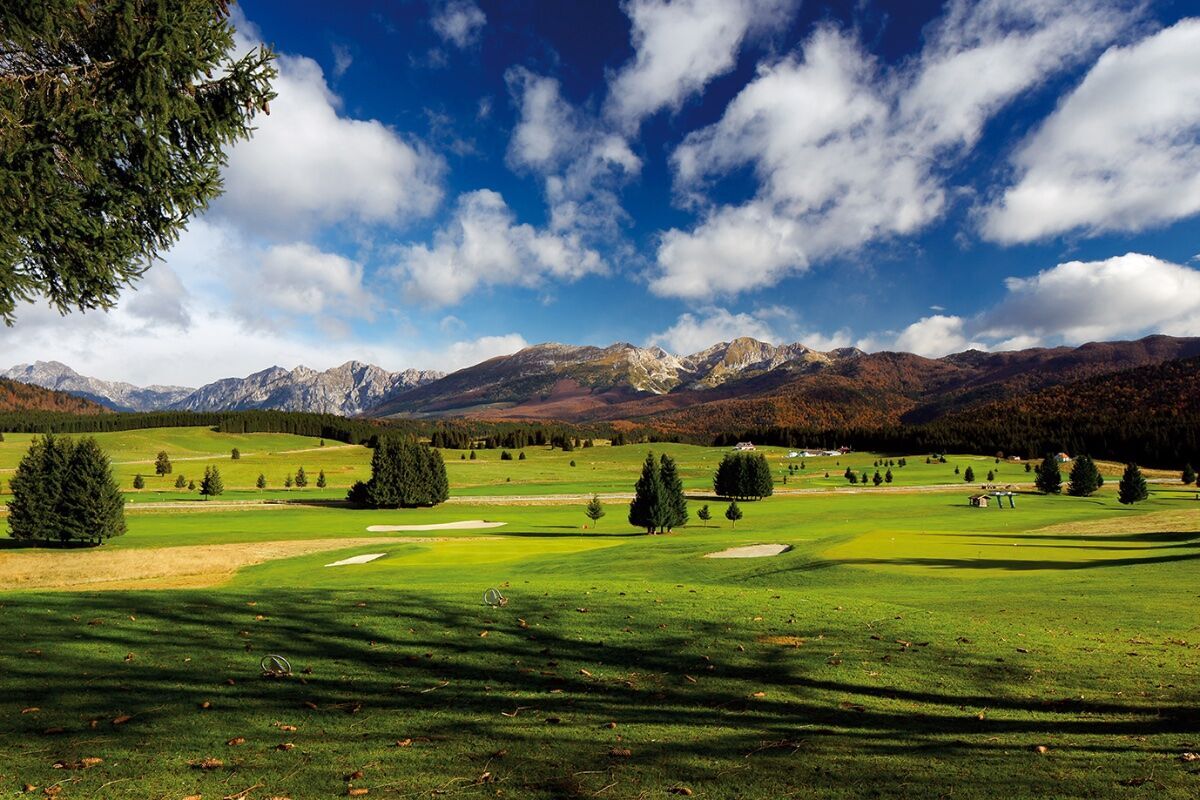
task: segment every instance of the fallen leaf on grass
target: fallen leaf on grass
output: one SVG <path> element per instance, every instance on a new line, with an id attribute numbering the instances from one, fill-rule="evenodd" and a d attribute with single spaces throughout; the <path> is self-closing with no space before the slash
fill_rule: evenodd
<path id="1" fill-rule="evenodd" d="M 1044 745 L 1038 745 L 1033 748 L 1034 752 L 1041 754 L 1046 754 L 1049 748 Z"/>
<path id="2" fill-rule="evenodd" d="M 608 755 L 614 758 L 628 758 L 632 756 L 631 750 L 624 748 L 617 748 L 615 747 L 610 749 Z"/>
<path id="3" fill-rule="evenodd" d="M 677 786 L 667 789 L 669 793 L 678 795 L 687 796 L 693 795 L 693 790 L 685 786 Z"/>
<path id="4" fill-rule="evenodd" d="M 295 744 L 288 742 L 278 744 L 275 749 L 278 751 L 289 751 L 295 748 Z"/>
<path id="5" fill-rule="evenodd" d="M 351 782 L 355 780 L 361 780 L 364 776 L 364 772 L 361 770 L 355 770 L 355 771 L 344 776 L 343 779 L 346 782 Z"/>
<path id="6" fill-rule="evenodd" d="M 280 731 L 289 732 L 294 732 L 298 730 L 297 726 L 288 724 L 276 723 L 275 725 Z"/>
<path id="7" fill-rule="evenodd" d="M 245 737 L 240 736 L 236 736 L 228 740 L 226 743 L 229 746 L 239 746 L 245 744 L 246 740 Z"/>
<path id="8" fill-rule="evenodd" d="M 762 691 L 757 691 L 752 694 L 753 697 L 757 698 L 761 698 L 766 696 L 766 693 Z"/>
<path id="9" fill-rule="evenodd" d="M 395 742 L 395 746 L 400 747 L 408 747 L 412 745 L 412 738 L 407 738 L 402 740 L 398 740 Z"/>
<path id="10" fill-rule="evenodd" d="M 1181 760 L 1185 762 L 1192 762 L 1200 760 L 1200 754 L 1192 752 L 1184 752 L 1180 757 Z"/>
<path id="11" fill-rule="evenodd" d="M 133 717 L 130 715 L 124 714 L 126 715 L 120 715 L 112 719 L 111 722 L 112 724 L 117 726 L 122 725 L 130 721 Z"/>
<path id="12" fill-rule="evenodd" d="M 489 635 L 489 631 L 487 630 L 483 630 L 479 635 L 480 638 L 485 638 Z"/>
<path id="13" fill-rule="evenodd" d="M 206 710 L 211 708 L 212 706 L 211 702 L 206 700 L 199 703 L 199 708 Z"/>
<path id="14" fill-rule="evenodd" d="M 348 796 L 356 797 L 359 796 L 364 796 L 369 793 L 369 789 L 362 787 L 355 788 L 348 788 Z"/>
<path id="15" fill-rule="evenodd" d="M 22 715 L 27 714 L 40 712 L 41 709 L 38 707 L 30 707 L 22 709 L 21 713 Z"/>
<path id="16" fill-rule="evenodd" d="M 582 668 L 579 670 L 579 674 L 580 674 L 586 677 L 593 677 L 593 674 L 586 669 Z"/>
<path id="17" fill-rule="evenodd" d="M 190 767 L 202 770 L 210 770 L 219 768 L 224 766 L 224 762 L 219 759 L 211 757 L 207 757 L 202 759 L 190 761 L 188 762 Z"/>

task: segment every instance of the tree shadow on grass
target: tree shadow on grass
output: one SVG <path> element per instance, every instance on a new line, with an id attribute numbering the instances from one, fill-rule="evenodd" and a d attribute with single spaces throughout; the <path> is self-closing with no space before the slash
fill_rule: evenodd
<path id="1" fill-rule="evenodd" d="M 509 608 L 495 611 L 448 594 L 360 591 L 164 592 L 6 597 L 0 612 L 0 633 L 10 647 L 0 658 L 9 703 L 45 709 L 37 714 L 0 714 L 0 750 L 25 742 L 50 754 L 137 747 L 151 775 L 250 731 L 265 739 L 273 721 L 286 720 L 301 727 L 294 737 L 312 763 L 330 771 L 351 741 L 375 758 L 396 761 L 395 739 L 408 738 L 459 765 L 499 747 L 508 754 L 489 768 L 523 797 L 589 797 L 612 779 L 662 792 L 668 780 L 731 791 L 731 779 L 743 797 L 773 797 L 814 758 L 828 774 L 803 773 L 804 781 L 846 787 L 871 776 L 880 795 L 904 796 L 924 752 L 959 761 L 944 778 L 950 788 L 965 769 L 997 764 L 991 786 L 1036 787 L 1037 776 L 1017 769 L 1033 743 L 1054 740 L 1057 748 L 1077 754 L 1171 753 L 1174 740 L 1135 744 L 1135 738 L 1200 734 L 1200 712 L 1194 695 L 1083 701 L 1069 681 L 1044 697 L 1030 696 L 1027 666 L 996 659 L 997 647 L 935 642 L 924 648 L 868 639 L 865 628 L 787 630 L 809 644 L 790 648 L 764 642 L 717 609 L 705 620 L 687 603 L 673 609 L 649 605 L 647 597 L 620 597 L 609 590 L 544 598 L 511 588 Z M 280 680 L 259 677 L 259 658 L 275 651 L 289 658 L 297 674 Z M 405 777 L 414 788 L 428 789 L 445 783 L 445 765 Z M 954 690 L 934 688 L 933 674 L 967 676 Z M 869 662 L 893 678 L 871 678 L 861 665 Z M 609 755 L 611 747 L 632 747 L 631 759 Z M 254 767 L 240 767 L 246 786 L 255 781 Z M 47 737 L 51 724 L 66 731 Z M 111 719 L 132 717 L 118 728 Z"/>

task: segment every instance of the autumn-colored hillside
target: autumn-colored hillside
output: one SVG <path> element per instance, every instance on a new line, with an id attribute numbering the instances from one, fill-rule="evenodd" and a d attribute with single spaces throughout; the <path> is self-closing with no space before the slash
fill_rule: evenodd
<path id="1" fill-rule="evenodd" d="M 79 414 L 91 414 L 110 413 L 107 409 L 93 402 L 66 393 L 47 389 L 7 379 L 0 378 L 0 412 L 19 411 L 50 411 Z"/>

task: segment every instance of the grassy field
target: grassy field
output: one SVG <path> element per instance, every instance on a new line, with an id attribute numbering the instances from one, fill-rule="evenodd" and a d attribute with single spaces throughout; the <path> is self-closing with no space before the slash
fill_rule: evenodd
<path id="1" fill-rule="evenodd" d="M 647 447 L 590 448 L 567 454 L 531 448 L 522 463 L 482 451 L 474 463 L 446 454 L 456 503 L 424 510 L 360 511 L 318 504 L 238 507 L 167 502 L 129 515 L 129 533 L 96 551 L 0 550 L 0 745 L 0 794 L 100 798 L 323 798 L 366 789 L 369 797 L 645 798 L 930 797 L 1196 797 L 1200 788 L 1200 717 L 1200 502 L 1176 483 L 1154 484 L 1151 500 L 1129 509 L 1116 504 L 1114 480 L 1092 499 L 1019 494 L 1015 509 L 971 509 L 954 466 L 994 469 L 992 458 L 953 456 L 942 466 L 913 454 L 890 490 L 806 492 L 841 487 L 846 464 L 873 472 L 873 454 L 807 461 L 806 474 L 766 501 L 747 504 L 735 530 L 721 515 L 725 504 L 703 497 L 720 450 L 673 445 L 651 448 L 675 454 L 692 494 L 693 522 L 673 535 L 647 537 L 629 527 L 618 499 L 595 529 L 583 527 L 582 502 L 481 502 L 470 498 L 629 491 Z M 164 443 L 178 465 L 220 463 L 228 487 L 269 467 L 366 471 L 369 453 L 290 437 L 230 437 L 190 428 L 101 438 L 116 462 L 149 462 Z M 368 526 L 437 524 L 461 520 L 504 521 L 500 528 L 371 533 Z M 788 553 L 760 559 L 704 559 L 726 547 L 761 543 L 790 544 Z M 261 678 L 258 660 L 268 652 L 286 655 L 296 671 L 289 679 Z M 24 445 L 12 434 L 0 446 L 0 469 L 13 467 Z M 510 602 L 497 610 L 480 602 L 487 587 L 500 586 Z M 333 561 L 370 552 L 385 555 L 367 564 L 328 568 Z M 1024 482 L 1023 466 L 1003 464 L 1000 482 Z M 702 527 L 693 512 L 706 502 L 721 522 Z M 175 492 L 146 492 L 139 499 L 175 500 Z"/>

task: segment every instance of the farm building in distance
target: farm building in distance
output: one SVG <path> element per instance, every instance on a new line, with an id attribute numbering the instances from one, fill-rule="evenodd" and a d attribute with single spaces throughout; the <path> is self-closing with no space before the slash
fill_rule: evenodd
<path id="1" fill-rule="evenodd" d="M 978 495 L 974 495 L 969 498 L 969 504 L 974 507 L 987 508 L 991 497 L 987 494 L 980 494 Z"/>
<path id="2" fill-rule="evenodd" d="M 739 442 L 735 445 L 734 450 L 739 451 L 753 451 L 757 449 L 754 444 L 750 442 Z"/>

